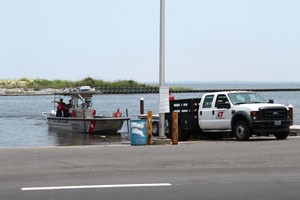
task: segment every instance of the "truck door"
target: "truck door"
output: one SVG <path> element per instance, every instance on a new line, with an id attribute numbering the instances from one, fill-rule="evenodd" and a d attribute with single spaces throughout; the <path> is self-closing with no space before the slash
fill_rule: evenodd
<path id="1" fill-rule="evenodd" d="M 215 127 L 217 127 L 220 131 L 220 129 L 222 130 L 231 129 L 231 121 L 232 113 L 230 103 L 228 97 L 224 94 L 219 94 L 216 99 L 214 107 L 212 113 Z"/>
<path id="2" fill-rule="evenodd" d="M 203 100 L 202 105 L 200 105 L 199 113 L 198 115 L 199 125 L 202 130 L 212 129 L 213 128 L 212 119 L 213 119 L 212 112 L 213 102 L 215 95 L 206 95 Z"/>
<path id="3" fill-rule="evenodd" d="M 229 100 L 225 94 L 221 94 L 217 95 L 208 95 L 204 97 L 204 100 L 202 105 L 202 109 L 199 109 L 199 125 L 202 130 L 226 130 L 231 128 L 231 112 Z"/>

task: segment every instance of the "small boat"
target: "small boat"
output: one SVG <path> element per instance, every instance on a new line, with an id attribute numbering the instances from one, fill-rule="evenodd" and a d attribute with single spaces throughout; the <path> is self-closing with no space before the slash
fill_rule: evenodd
<path id="1" fill-rule="evenodd" d="M 70 105 L 71 105 L 68 109 L 67 113 L 64 112 L 57 115 L 58 110 L 53 110 L 50 112 L 43 112 L 42 114 L 46 119 L 47 123 L 50 128 L 69 131 L 74 132 L 91 133 L 108 134 L 117 134 L 121 129 L 125 121 L 131 120 L 129 117 L 122 117 L 119 109 L 111 116 L 97 116 L 95 108 L 92 107 L 92 95 L 97 93 L 91 90 L 90 86 L 83 86 L 79 88 L 67 90 L 59 93 L 54 93 L 54 108 L 56 107 L 57 99 L 61 99 L 62 96 L 68 96 L 70 100 Z"/>

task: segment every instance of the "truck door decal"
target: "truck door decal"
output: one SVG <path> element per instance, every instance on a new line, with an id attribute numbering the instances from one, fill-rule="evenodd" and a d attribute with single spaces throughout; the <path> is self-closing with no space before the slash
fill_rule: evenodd
<path id="1" fill-rule="evenodd" d="M 224 111 L 219 111 L 217 115 L 217 119 L 223 119 L 223 117 Z"/>

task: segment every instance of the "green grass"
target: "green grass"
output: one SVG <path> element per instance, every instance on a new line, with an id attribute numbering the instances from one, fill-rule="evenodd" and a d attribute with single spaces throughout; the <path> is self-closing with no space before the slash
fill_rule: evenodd
<path id="1" fill-rule="evenodd" d="M 35 79 L 22 78 L 17 80 L 0 80 L 0 88 L 6 88 L 10 89 L 15 88 L 20 88 L 38 90 L 49 88 L 55 89 L 74 88 L 81 86 L 90 86 L 93 88 L 105 87 L 110 88 L 108 87 L 123 88 L 156 88 L 160 87 L 157 85 L 153 85 L 141 83 L 139 83 L 133 80 L 120 80 L 111 82 L 109 81 L 105 81 L 98 79 L 94 79 L 90 77 L 77 81 L 61 80 L 48 80 L 39 78 Z M 170 91 L 174 92 L 182 90 L 191 90 L 190 88 L 172 87 L 170 87 Z"/>
<path id="2" fill-rule="evenodd" d="M 16 80 L 0 80 L 0 88 L 30 88 L 38 90 L 48 88 L 60 89 L 65 88 L 73 88 L 86 85 L 93 87 L 148 87 L 150 86 L 148 85 L 136 82 L 137 81 L 129 80 L 120 80 L 112 82 L 94 79 L 90 77 L 77 81 L 61 80 L 49 80 L 43 79 L 37 78 L 39 79 L 33 79 L 23 78 Z M 153 87 L 153 85 L 151 86 L 150 87 Z"/>

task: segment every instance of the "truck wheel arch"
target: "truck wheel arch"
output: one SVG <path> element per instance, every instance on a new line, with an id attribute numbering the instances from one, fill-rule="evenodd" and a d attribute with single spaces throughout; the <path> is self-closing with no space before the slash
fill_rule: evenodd
<path id="1" fill-rule="evenodd" d="M 244 111 L 240 111 L 240 112 L 235 113 L 232 118 L 231 125 L 232 132 L 233 136 L 237 138 L 237 140 L 248 140 L 251 135 L 251 127 L 250 125 L 252 120 L 251 119 L 249 115 Z"/>
<path id="2" fill-rule="evenodd" d="M 235 113 L 232 117 L 231 122 L 231 124 L 232 130 L 234 126 L 237 121 L 242 120 L 246 121 L 249 125 L 251 125 L 249 124 L 253 121 L 252 120 L 248 113 L 244 111 L 239 111 Z"/>

